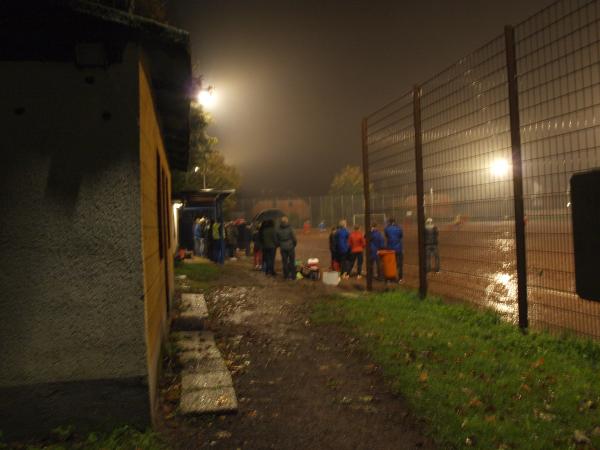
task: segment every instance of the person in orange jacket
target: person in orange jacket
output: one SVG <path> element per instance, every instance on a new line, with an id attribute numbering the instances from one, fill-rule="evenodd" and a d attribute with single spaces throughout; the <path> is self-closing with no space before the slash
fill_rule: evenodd
<path id="1" fill-rule="evenodd" d="M 363 255 L 366 245 L 366 241 L 364 236 L 360 229 L 360 225 L 354 225 L 354 231 L 349 235 L 350 256 L 350 260 L 348 272 L 349 274 L 354 266 L 355 261 L 357 261 L 357 279 L 360 279 L 362 276 Z"/>

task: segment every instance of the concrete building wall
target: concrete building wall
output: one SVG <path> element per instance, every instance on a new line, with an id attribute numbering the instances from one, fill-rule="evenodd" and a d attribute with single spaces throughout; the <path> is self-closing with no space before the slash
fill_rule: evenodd
<path id="1" fill-rule="evenodd" d="M 148 413 L 146 335 L 141 235 L 139 135 L 138 128 L 138 49 L 130 45 L 125 52 L 123 62 L 106 68 L 82 69 L 71 63 L 37 62 L 0 62 L 0 122 L 3 130 L 0 142 L 0 343 L 0 429 L 18 436 L 23 427 L 50 427 L 66 423 L 59 410 L 70 416 L 74 423 L 92 418 L 146 422 Z"/>
<path id="2" fill-rule="evenodd" d="M 160 354 L 163 340 L 168 329 L 168 312 L 174 291 L 173 266 L 173 230 L 171 202 L 171 175 L 165 151 L 148 76 L 143 64 L 139 64 L 139 102 L 140 106 L 139 119 L 140 146 L 142 243 L 144 275 L 144 288 L 148 377 L 150 397 L 153 411 L 160 363 Z"/>

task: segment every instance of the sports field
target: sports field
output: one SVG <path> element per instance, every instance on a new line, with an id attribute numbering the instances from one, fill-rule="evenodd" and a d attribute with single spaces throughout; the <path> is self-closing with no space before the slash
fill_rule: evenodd
<path id="1" fill-rule="evenodd" d="M 441 272 L 428 274 L 429 293 L 455 299 L 465 300 L 476 305 L 493 308 L 509 320 L 517 322 L 517 288 L 514 231 L 513 221 L 466 222 L 458 226 L 450 224 L 439 224 Z M 581 299 L 575 293 L 575 283 L 571 231 L 565 223 L 530 220 L 526 226 L 529 310 L 530 326 L 577 333 L 589 337 L 600 338 L 600 304 Z M 309 234 L 303 234 L 302 230 L 297 231 L 299 241 L 296 258 L 305 260 L 309 257 L 319 257 L 322 267 L 329 267 L 328 233 L 313 229 Z M 417 235 L 414 225 L 404 228 L 404 279 L 407 286 L 418 287 L 418 266 Z"/>

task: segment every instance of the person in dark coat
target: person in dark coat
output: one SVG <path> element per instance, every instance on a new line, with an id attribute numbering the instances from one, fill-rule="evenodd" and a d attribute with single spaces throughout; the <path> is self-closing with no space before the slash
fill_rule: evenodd
<path id="1" fill-rule="evenodd" d="M 370 260 L 373 274 L 373 263 L 376 267 L 377 271 L 376 279 L 383 279 L 383 274 L 381 270 L 381 261 L 379 256 L 378 251 L 384 248 L 385 244 L 384 238 L 381 232 L 379 231 L 377 223 L 373 223 L 371 230 L 371 239 L 369 244 Z"/>
<path id="2" fill-rule="evenodd" d="M 277 246 L 277 241 L 274 220 L 265 220 L 261 226 L 259 234 L 261 247 L 263 252 L 263 263 L 265 274 L 268 276 L 275 276 L 276 274 L 274 269 L 276 248 Z"/>
<path id="3" fill-rule="evenodd" d="M 440 269 L 440 260 L 438 242 L 438 234 L 439 234 L 437 226 L 434 225 L 432 218 L 427 218 L 425 226 L 425 239 L 426 261 L 426 268 L 427 272 L 431 272 L 431 259 L 434 258 L 434 266 L 433 271 L 438 273 Z"/>
<path id="4" fill-rule="evenodd" d="M 252 232 L 252 236 L 254 255 L 254 265 L 256 270 L 261 270 L 263 267 L 263 257 L 261 244 L 260 239 L 260 232 L 261 224 L 257 223 L 254 227 L 254 231 Z"/>
<path id="5" fill-rule="evenodd" d="M 337 227 L 332 227 L 329 236 L 329 246 L 331 258 L 331 262 L 330 269 L 335 271 L 339 270 L 339 260 L 337 254 L 337 246 L 336 242 L 337 236 L 336 238 Z"/>
<path id="6" fill-rule="evenodd" d="M 246 256 L 250 256 L 250 239 L 249 230 L 245 220 L 241 219 L 236 223 L 238 233 L 238 237 L 237 248 L 241 251 L 245 251 Z"/>
<path id="7" fill-rule="evenodd" d="M 276 232 L 276 240 L 278 247 L 279 245 L 282 260 L 283 274 L 284 279 L 296 280 L 295 254 L 295 249 L 297 242 L 293 228 L 289 224 L 289 220 L 287 216 L 283 216 L 280 221 L 280 225 Z"/>
<path id="8" fill-rule="evenodd" d="M 391 218 L 388 221 L 388 225 L 384 231 L 387 243 L 387 248 L 395 252 L 397 268 L 397 274 L 398 282 L 402 282 L 403 278 L 403 231 L 401 227 L 395 223 L 395 219 Z"/>
<path id="9" fill-rule="evenodd" d="M 225 233 L 226 243 L 228 255 L 231 258 L 235 257 L 238 240 L 238 230 L 236 226 L 233 222 L 228 222 L 225 227 Z"/>
<path id="10" fill-rule="evenodd" d="M 336 233 L 336 245 L 337 253 L 339 260 L 341 268 L 341 274 L 342 278 L 347 279 L 349 278 L 350 267 L 348 267 L 350 262 L 349 232 L 346 227 L 348 223 L 344 220 L 340 220 L 339 227 Z"/>

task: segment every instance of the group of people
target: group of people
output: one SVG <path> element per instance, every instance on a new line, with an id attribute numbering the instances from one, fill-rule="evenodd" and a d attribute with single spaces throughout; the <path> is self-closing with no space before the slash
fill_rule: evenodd
<path id="1" fill-rule="evenodd" d="M 276 227 L 274 220 L 266 220 L 256 226 L 252 238 L 254 246 L 254 262 L 256 270 L 263 270 L 267 276 L 275 276 L 275 260 L 277 248 L 280 249 L 282 264 L 283 278 L 292 280 L 296 279 L 295 249 L 297 244 L 296 236 L 293 228 L 290 226 L 288 217 L 284 216 L 279 220 L 279 226 Z"/>
<path id="2" fill-rule="evenodd" d="M 284 279 L 296 279 L 296 269 L 295 252 L 297 241 L 294 229 L 290 226 L 288 217 L 284 216 L 280 220 L 277 227 L 274 220 L 267 220 L 252 226 L 242 219 L 226 223 L 223 231 L 219 222 L 202 217 L 196 218 L 193 231 L 194 237 L 194 251 L 197 255 L 219 260 L 221 250 L 220 239 L 224 238 L 227 257 L 234 258 L 238 249 L 250 257 L 253 246 L 254 265 L 255 269 L 264 271 L 267 276 L 275 276 L 275 258 L 278 247 L 281 255 L 283 275 Z M 397 271 L 396 278 L 400 284 L 403 280 L 403 243 L 404 233 L 402 228 L 392 217 L 381 232 L 377 223 L 372 223 L 370 241 L 367 245 L 366 236 L 357 224 L 349 232 L 346 220 L 341 220 L 338 226 L 332 228 L 329 237 L 329 245 L 331 256 L 331 269 L 339 271 L 343 279 L 348 279 L 356 266 L 356 279 L 362 278 L 365 251 L 369 252 L 369 261 L 377 279 L 384 279 L 379 251 L 385 249 L 394 251 Z M 427 265 L 427 271 L 440 272 L 440 260 L 438 246 L 438 229 L 433 223 L 433 219 L 427 218 L 425 226 L 425 245 Z"/>
<path id="3" fill-rule="evenodd" d="M 354 225 L 352 233 L 348 230 L 346 220 L 341 220 L 338 226 L 332 228 L 329 237 L 329 243 L 331 258 L 331 269 L 339 271 L 343 279 L 349 279 L 355 266 L 357 279 L 362 278 L 362 271 L 364 255 L 367 245 L 366 238 L 359 225 Z M 376 267 L 376 279 L 383 279 L 383 275 L 379 251 L 385 249 L 393 251 L 395 255 L 397 273 L 395 278 L 400 284 L 403 280 L 403 239 L 404 235 L 402 227 L 392 218 L 390 218 L 382 233 L 377 223 L 372 223 L 370 241 L 368 250 L 372 269 Z M 425 228 L 425 245 L 427 261 L 427 271 L 440 272 L 440 262 L 438 244 L 438 230 L 432 219 L 428 217 Z M 434 262 L 433 268 L 431 264 L 432 258 Z"/>
<path id="4" fill-rule="evenodd" d="M 243 219 L 238 219 L 238 220 L 227 222 L 225 225 L 225 239 L 227 255 L 230 258 L 234 258 L 238 250 L 245 253 L 247 257 L 250 256 L 251 250 L 251 236 L 252 234 L 250 225 Z"/>
<path id="5" fill-rule="evenodd" d="M 221 247 L 220 243 L 221 235 L 221 226 L 218 221 L 214 221 L 205 217 L 195 217 L 193 228 L 194 244 L 194 252 L 196 255 L 206 257 L 215 261 L 220 260 Z"/>

